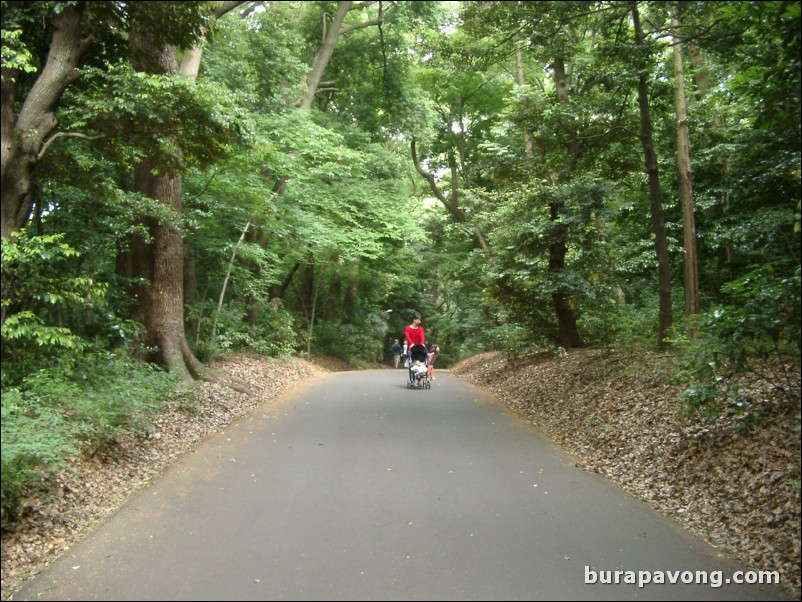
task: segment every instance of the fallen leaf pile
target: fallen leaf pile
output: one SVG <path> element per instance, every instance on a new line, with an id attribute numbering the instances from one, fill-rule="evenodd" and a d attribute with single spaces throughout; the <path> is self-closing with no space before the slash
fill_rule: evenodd
<path id="1" fill-rule="evenodd" d="M 538 353 L 513 361 L 499 354 L 485 354 L 463 361 L 450 372 L 487 390 L 577 456 L 580 467 L 602 474 L 752 569 L 778 571 L 783 585 L 798 598 L 800 594 L 800 415 L 798 401 L 792 408 L 774 401 L 767 385 L 757 382 L 741 383 L 757 411 L 766 417 L 749 428 L 745 415 L 726 415 L 714 422 L 679 420 L 677 399 L 684 387 L 672 382 L 669 360 L 661 355 L 580 350 L 567 354 Z"/>

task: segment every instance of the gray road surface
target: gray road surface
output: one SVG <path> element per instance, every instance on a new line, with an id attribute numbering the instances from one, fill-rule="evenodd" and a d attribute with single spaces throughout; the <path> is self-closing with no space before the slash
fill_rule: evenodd
<path id="1" fill-rule="evenodd" d="M 287 394 L 278 413 L 260 408 L 179 461 L 90 536 L 17 594 L 14 599 L 50 600 L 782 600 L 775 587 L 725 584 L 745 570 L 601 477 L 576 468 L 572 459 L 531 426 L 518 420 L 483 393 L 440 370 L 431 390 L 407 390 L 405 371 L 379 370 L 331 374 Z M 679 580 L 677 584 L 622 583 L 647 577 Z M 705 576 L 708 584 L 682 583 Z M 619 570 L 619 585 L 599 582 L 614 578 Z"/>

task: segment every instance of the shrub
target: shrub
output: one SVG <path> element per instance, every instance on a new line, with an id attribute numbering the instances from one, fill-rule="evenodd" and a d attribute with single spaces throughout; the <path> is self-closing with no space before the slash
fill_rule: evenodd
<path id="1" fill-rule="evenodd" d="M 217 354 L 235 351 L 248 350 L 272 357 L 285 357 L 293 354 L 298 346 L 298 336 L 293 327 L 294 322 L 290 313 L 272 303 L 266 303 L 259 306 L 258 321 L 254 324 L 248 324 L 244 319 L 246 309 L 236 304 L 223 307 L 218 316 L 216 336 L 212 339 L 203 335 L 210 334 L 213 317 L 217 310 L 214 304 L 208 302 L 192 307 L 189 315 L 190 323 L 201 329 L 201 336 L 198 336 L 193 350 L 200 361 L 211 361 Z"/>
<path id="2" fill-rule="evenodd" d="M 346 324 L 334 322 L 321 322 L 315 325 L 313 343 L 313 348 L 316 352 L 338 358 L 348 362 L 356 361 L 367 362 L 380 362 L 384 352 L 384 340 L 387 330 L 387 322 L 378 315 L 371 315 L 361 323 L 354 324 L 350 323 Z"/>
<path id="3" fill-rule="evenodd" d="M 176 381 L 174 377 L 149 364 L 131 358 L 123 353 L 93 352 L 37 371 L 27 376 L 20 387 L 2 390 L 2 508 L 4 517 L 15 515 L 20 498 L 30 489 L 44 485 L 65 460 L 87 449 L 96 450 L 108 445 L 122 432 L 146 430 L 163 401 L 171 397 Z"/>
<path id="4" fill-rule="evenodd" d="M 800 352 L 799 345 L 800 304 L 799 271 L 797 267 L 795 277 L 777 278 L 772 265 L 765 265 L 726 285 L 722 289 L 730 303 L 720 305 L 702 314 L 693 340 L 681 337 L 674 340 L 683 355 L 684 376 L 691 385 L 681 394 L 681 416 L 714 418 L 726 409 L 738 412 L 749 410 L 750 404 L 741 393 L 737 380 L 732 377 L 741 374 L 750 374 L 769 384 L 776 395 L 787 405 L 795 406 L 799 404 L 799 389 L 798 372 Z"/>
<path id="5" fill-rule="evenodd" d="M 65 418 L 58 410 L 43 404 L 33 395 L 25 394 L 17 388 L 2 391 L 2 421 L 0 429 L 2 433 L 2 470 L 0 502 L 2 509 L 3 523 L 17 515 L 19 501 L 26 490 L 44 485 L 51 474 L 60 467 L 65 459 L 78 453 L 76 437 L 78 426 Z"/>

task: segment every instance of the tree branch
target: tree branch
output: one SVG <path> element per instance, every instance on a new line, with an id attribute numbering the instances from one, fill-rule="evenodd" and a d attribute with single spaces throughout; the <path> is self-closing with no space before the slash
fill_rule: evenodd
<path id="1" fill-rule="evenodd" d="M 364 28 L 372 26 L 380 26 L 383 24 L 386 14 L 393 8 L 392 6 L 386 9 L 382 7 L 382 2 L 378 0 L 379 8 L 377 18 L 372 20 L 353 24 L 343 27 L 339 30 L 338 35 L 342 35 L 356 29 Z M 366 8 L 377 3 L 377 0 L 372 0 L 374 1 L 363 2 L 355 4 L 348 10 L 350 11 Z"/>
<path id="2" fill-rule="evenodd" d="M 225 14 L 241 5 L 246 4 L 246 1 L 219 1 L 213 10 L 213 14 L 216 19 L 220 18 Z"/>
<path id="3" fill-rule="evenodd" d="M 432 191 L 438 199 L 447 207 L 449 206 L 448 201 L 443 193 L 438 188 L 433 175 L 424 169 L 418 159 L 416 149 L 416 140 L 413 138 L 411 142 L 411 154 L 416 171 L 428 182 Z"/>
<path id="4" fill-rule="evenodd" d="M 383 23 L 383 15 L 379 15 L 381 16 L 377 19 L 360 23 L 351 24 L 347 26 L 341 28 L 338 35 L 342 35 L 356 29 L 364 28 L 376 25 L 379 25 Z"/>
<path id="5" fill-rule="evenodd" d="M 58 138 L 63 137 L 69 137 L 85 139 L 91 141 L 101 139 L 106 137 L 105 134 L 94 136 L 90 136 L 79 133 L 61 132 L 57 132 L 44 142 L 41 149 L 37 155 L 37 160 L 40 160 L 44 155 L 49 146 Z"/>

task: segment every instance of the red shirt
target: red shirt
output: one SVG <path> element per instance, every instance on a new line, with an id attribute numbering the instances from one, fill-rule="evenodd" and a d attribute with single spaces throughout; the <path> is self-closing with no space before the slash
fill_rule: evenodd
<path id="1" fill-rule="evenodd" d="M 405 337 L 410 347 L 415 344 L 421 345 L 425 345 L 425 335 L 423 327 L 413 328 L 410 326 L 405 326 Z"/>

